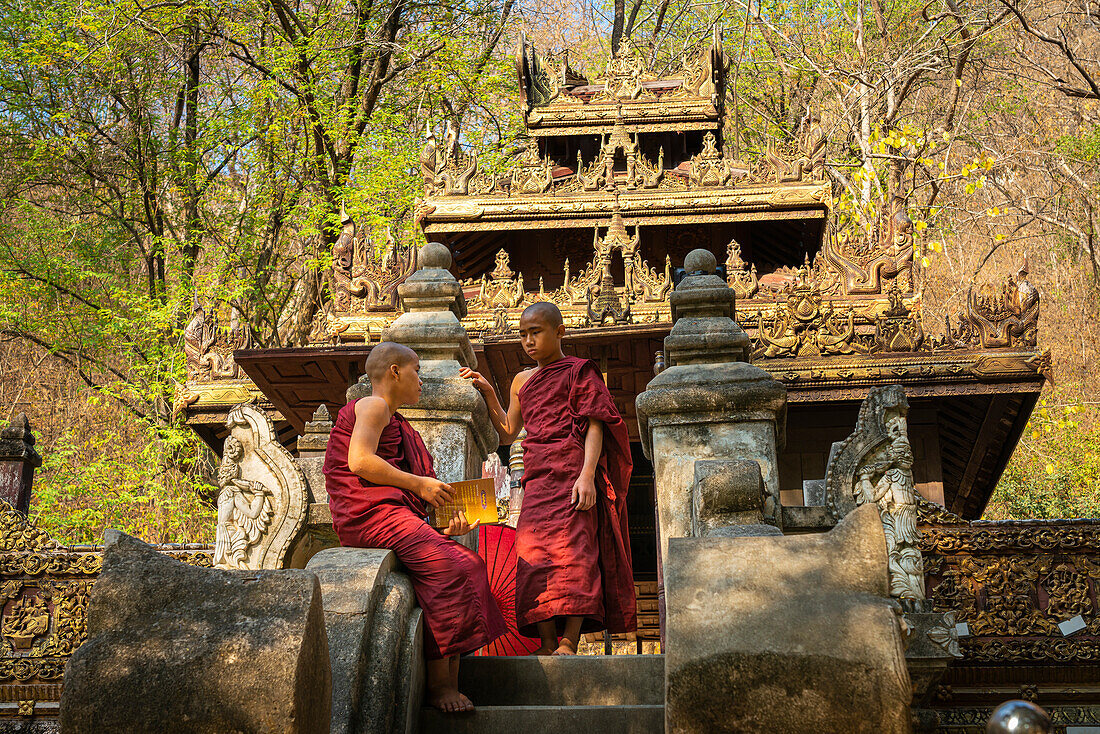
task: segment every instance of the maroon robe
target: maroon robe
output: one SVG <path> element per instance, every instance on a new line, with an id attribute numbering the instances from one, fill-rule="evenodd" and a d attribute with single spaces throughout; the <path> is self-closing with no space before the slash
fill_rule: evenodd
<path id="1" fill-rule="evenodd" d="M 582 631 L 630 632 L 636 630 L 636 611 L 626 503 L 632 463 L 627 429 L 594 362 L 569 356 L 538 369 L 518 392 L 527 437 L 524 441 L 524 493 L 516 532 L 517 566 L 516 612 L 518 628 L 527 636 L 538 637 L 536 623 L 560 616 L 583 616 Z M 571 504 L 571 490 L 584 465 L 585 439 L 590 417 L 603 421 L 602 451 L 596 474 L 597 501 L 591 509 L 579 512 Z"/>
<path id="2" fill-rule="evenodd" d="M 423 611 L 425 655 L 429 660 L 470 652 L 487 644 L 505 632 L 505 622 L 490 591 L 484 561 L 474 552 L 427 525 L 425 503 L 411 492 L 395 487 L 374 485 L 349 470 L 348 450 L 355 419 L 355 400 L 340 409 L 328 442 L 324 471 L 334 527 L 343 546 L 393 549 L 409 575 L 418 602 Z M 396 412 L 380 435 L 376 454 L 396 468 L 417 475 L 435 477 L 431 456 L 417 431 Z"/>

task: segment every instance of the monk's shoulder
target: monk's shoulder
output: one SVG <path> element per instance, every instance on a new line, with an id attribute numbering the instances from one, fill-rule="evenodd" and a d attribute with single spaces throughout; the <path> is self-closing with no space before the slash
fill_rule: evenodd
<path id="1" fill-rule="evenodd" d="M 522 388 L 535 372 L 538 368 L 529 368 L 531 369 L 524 370 L 520 372 L 514 377 L 512 385 L 512 392 L 517 393 Z"/>
<path id="2" fill-rule="evenodd" d="M 572 375 L 574 380 L 587 379 L 594 379 L 602 383 L 603 381 L 602 374 L 597 364 L 593 360 L 589 359 L 573 357 L 573 362 L 571 366 Z"/>
<path id="3" fill-rule="evenodd" d="M 365 427 L 374 427 L 380 430 L 386 427 L 391 421 L 387 404 L 382 398 L 371 396 L 358 399 L 355 405 L 355 421 L 357 425 L 361 423 Z"/>

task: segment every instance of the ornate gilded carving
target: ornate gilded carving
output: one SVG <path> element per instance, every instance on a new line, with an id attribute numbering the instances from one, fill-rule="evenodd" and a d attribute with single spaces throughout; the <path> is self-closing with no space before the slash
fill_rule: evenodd
<path id="1" fill-rule="evenodd" d="M 866 353 L 870 348 L 856 332 L 854 312 L 851 308 L 839 311 L 824 303 L 819 289 L 809 276 L 811 270 L 805 265 L 799 272 L 796 282 L 788 285 L 785 290 L 785 301 L 772 310 L 768 318 L 764 309 L 758 312 L 753 359 L 759 359 Z"/>
<path id="2" fill-rule="evenodd" d="M 891 281 L 901 292 L 910 292 L 912 288 L 912 266 L 913 252 L 912 223 L 905 212 L 904 203 L 895 200 L 888 215 L 870 233 L 844 222 L 827 232 L 820 255 L 820 269 L 835 275 L 838 289 L 846 295 L 881 294 Z"/>
<path id="3" fill-rule="evenodd" d="M 559 95 L 561 86 L 572 71 L 569 67 L 567 52 L 564 53 L 559 64 L 553 57 L 543 58 L 529 42 L 521 35 L 517 48 L 515 63 L 522 98 L 528 108 L 547 106 Z"/>
<path id="4" fill-rule="evenodd" d="M 663 148 L 660 149 L 657 163 L 653 164 L 640 152 L 636 135 L 632 136 L 627 133 L 619 116 L 612 130 L 602 143 L 600 152 L 592 164 L 585 168 L 579 150 L 577 162 L 577 176 L 583 191 L 594 191 L 599 189 L 614 190 L 619 187 L 629 190 L 640 188 L 652 189 L 657 187 L 663 178 L 664 172 L 663 164 L 664 156 Z M 620 153 L 625 166 L 624 170 L 617 170 L 616 166 Z"/>
<path id="5" fill-rule="evenodd" d="M 908 439 L 906 418 L 909 407 L 903 388 L 899 384 L 872 389 L 860 408 L 855 431 L 838 446 L 826 469 L 826 508 L 837 521 L 862 504 L 875 504 L 879 509 L 886 537 L 891 595 L 904 600 L 921 600 L 925 598 L 924 571 L 917 528 L 917 503 L 912 471 L 914 456 Z"/>
<path id="6" fill-rule="evenodd" d="M 208 311 L 197 303 L 193 309 L 193 316 L 185 328 L 183 335 L 188 381 L 200 383 L 224 379 L 238 379 L 243 377 L 243 373 L 233 360 L 233 350 L 246 349 L 254 347 L 254 339 L 250 328 L 241 322 L 235 308 L 232 308 L 229 328 L 222 326 L 215 310 Z"/>
<path id="7" fill-rule="evenodd" d="M 440 149 L 429 123 L 426 130 L 426 142 L 419 155 L 426 196 L 465 196 L 470 194 L 470 183 L 477 174 L 478 162 L 476 156 L 465 153 L 458 144 L 459 131 L 452 120 L 448 120 L 443 148 Z"/>
<path id="8" fill-rule="evenodd" d="M 514 194 L 540 194 L 548 191 L 553 182 L 553 163 L 542 158 L 539 152 L 537 141 L 530 139 L 525 144 L 513 164 L 511 171 L 511 181 L 510 192 Z"/>
<path id="9" fill-rule="evenodd" d="M 0 699 L 20 702 L 29 712 L 34 703 L 55 705 L 59 699 L 66 660 L 87 638 L 86 618 L 89 593 L 102 564 L 102 550 L 93 547 L 67 548 L 60 545 L 5 502 L 0 502 Z M 158 546 L 158 550 L 179 560 L 197 565 L 211 566 L 209 546 Z"/>
<path id="10" fill-rule="evenodd" d="M 919 314 L 915 314 L 905 304 L 900 291 L 895 282 L 887 293 L 890 305 L 886 311 L 876 319 L 874 341 L 876 351 L 893 352 L 914 352 L 919 350 L 924 342 L 924 332 Z"/>
<path id="11" fill-rule="evenodd" d="M 1040 299 L 1039 291 L 1027 280 L 1028 266 L 1026 257 L 1016 275 L 1008 277 L 998 290 L 987 284 L 977 288 L 972 285 L 968 292 L 966 310 L 956 314 L 958 328 L 953 330 L 948 317 L 947 330 L 951 341 L 957 346 L 979 346 L 983 348 L 1016 347 L 1034 347 L 1037 343 L 1037 329 Z"/>
<path id="12" fill-rule="evenodd" d="M 6 501 L 0 501 L 0 553 L 5 553 L 50 550 L 58 547 L 57 543 L 46 533 L 28 522 L 25 516 L 16 510 Z"/>
<path id="13" fill-rule="evenodd" d="M 601 78 L 589 81 L 569 68 L 568 61 L 550 57 L 542 58 L 524 42 L 515 61 L 526 103 L 528 129 L 538 132 L 545 128 L 566 128 L 570 133 L 597 134 L 608 126 L 608 110 L 614 106 L 622 106 L 624 120 L 630 125 L 649 130 L 697 129 L 715 129 L 719 123 L 722 98 L 721 83 L 725 65 L 720 41 L 716 36 L 706 48 L 688 50 L 681 58 L 679 69 L 666 76 L 655 73 L 649 66 L 644 52 L 626 38 L 609 61 Z"/>
<path id="14" fill-rule="evenodd" d="M 688 179 L 697 186 L 704 187 L 718 187 L 730 185 L 741 177 L 747 175 L 747 171 L 723 155 L 717 146 L 717 140 L 713 132 L 709 131 L 704 134 L 702 151 L 691 158 Z"/>
<path id="15" fill-rule="evenodd" d="M 727 258 L 725 262 L 726 270 L 727 284 L 735 292 L 737 299 L 750 299 L 759 291 L 759 283 L 755 264 L 750 266 L 742 260 L 740 244 L 735 239 L 731 239 L 727 246 Z"/>
<path id="16" fill-rule="evenodd" d="M 515 308 L 524 303 L 525 296 L 523 280 L 523 276 L 512 271 L 509 265 L 509 254 L 502 249 L 496 254 L 496 267 L 487 278 L 483 276 L 480 282 L 480 287 L 477 297 L 473 300 L 472 307 L 505 312 L 510 308 Z"/>
<path id="17" fill-rule="evenodd" d="M 824 180 L 825 176 L 824 168 L 827 139 L 818 114 L 811 111 L 801 122 L 802 133 L 797 145 L 783 146 L 777 145 L 774 140 L 769 139 L 764 158 L 770 170 L 770 178 L 778 183 L 788 183 L 815 180 Z"/>
<path id="18" fill-rule="evenodd" d="M 967 623 L 970 635 L 960 643 L 967 660 L 978 663 L 1100 662 L 1100 621 L 1097 617 L 1097 594 L 1100 588 L 1100 524 L 1095 521 L 1007 522 L 964 522 L 946 512 L 922 511 L 921 548 L 925 554 L 929 597 L 936 610 L 955 610 L 957 620 Z M 1079 615 L 1086 621 L 1086 629 L 1068 638 L 1062 635 L 1057 623 Z M 938 523 L 942 518 L 951 524 Z"/>
<path id="19" fill-rule="evenodd" d="M 230 411 L 225 423 L 231 434 L 226 439 L 223 462 L 218 474 L 219 485 L 217 539 L 215 550 L 215 565 L 224 568 L 275 569 L 284 567 L 289 548 L 305 522 L 308 497 L 304 477 L 291 456 L 281 445 L 271 421 L 266 414 L 250 404 L 239 404 Z"/>
<path id="20" fill-rule="evenodd" d="M 388 230 L 385 247 L 378 251 L 369 237 L 358 234 L 353 220 L 345 214 L 341 233 L 333 247 L 332 284 L 332 306 L 335 313 L 347 313 L 397 310 L 397 287 L 417 268 L 417 248 L 410 244 L 400 244 Z M 331 333 L 338 322 L 329 319 L 324 328 L 324 335 L 329 342 L 341 332 Z"/>

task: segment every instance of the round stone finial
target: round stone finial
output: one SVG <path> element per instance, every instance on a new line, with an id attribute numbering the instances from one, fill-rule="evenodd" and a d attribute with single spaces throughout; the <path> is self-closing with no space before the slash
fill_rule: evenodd
<path id="1" fill-rule="evenodd" d="M 711 274 L 715 273 L 717 266 L 717 261 L 713 253 L 705 249 L 695 249 L 688 253 L 684 261 L 684 269 L 687 274 Z"/>
<path id="2" fill-rule="evenodd" d="M 1049 734 L 1052 730 L 1052 725 L 1050 717 L 1041 707 L 1023 700 L 1011 700 L 1002 704 L 995 709 L 987 724 L 986 730 L 987 734 Z"/>
<path id="3" fill-rule="evenodd" d="M 445 245 L 435 242 L 429 242 L 420 249 L 419 256 L 419 267 L 425 269 L 449 269 L 452 262 L 452 256 L 450 251 Z"/>

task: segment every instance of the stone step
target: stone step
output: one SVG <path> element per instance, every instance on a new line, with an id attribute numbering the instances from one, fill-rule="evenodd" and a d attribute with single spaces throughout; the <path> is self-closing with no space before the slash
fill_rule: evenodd
<path id="1" fill-rule="evenodd" d="M 604 706 L 579 706 L 532 705 L 528 706 L 484 706 L 469 714 L 444 714 L 427 707 L 422 711 L 421 730 L 424 734 L 495 734 L 506 732 L 527 734 L 664 734 L 664 707 L 660 705 Z"/>
<path id="2" fill-rule="evenodd" d="M 664 655 L 629 655 L 595 656 L 575 656 L 465 657 L 460 662 L 460 689 L 478 706 L 613 706 L 664 705 Z"/>

